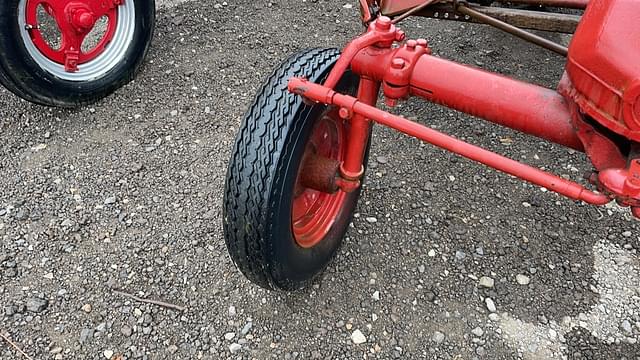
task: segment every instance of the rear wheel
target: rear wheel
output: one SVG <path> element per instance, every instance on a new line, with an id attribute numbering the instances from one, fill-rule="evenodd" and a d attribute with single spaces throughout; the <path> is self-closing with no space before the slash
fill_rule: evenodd
<path id="1" fill-rule="evenodd" d="M 263 87 L 245 117 L 236 140 L 227 175 L 224 205 L 224 231 L 229 252 L 234 263 L 251 281 L 265 288 L 289 290 L 300 288 L 324 269 L 340 245 L 349 224 L 359 196 L 359 189 L 349 194 L 340 190 L 332 193 L 318 190 L 310 185 L 310 173 L 332 174 L 346 154 L 349 123 L 339 117 L 337 108 L 320 105 L 307 106 L 300 97 L 287 92 L 287 80 L 293 76 L 303 76 L 315 82 L 322 82 L 340 55 L 337 49 L 312 49 L 293 55 L 279 67 Z M 348 72 L 338 84 L 339 92 L 355 94 L 359 79 Z"/>
<path id="2" fill-rule="evenodd" d="M 90 103 L 102 98 L 133 79 L 143 62 L 152 38 L 155 20 L 155 0 L 6 0 L 0 8 L 0 69 L 0 82 L 11 91 L 28 100 L 39 104 L 70 107 Z"/>

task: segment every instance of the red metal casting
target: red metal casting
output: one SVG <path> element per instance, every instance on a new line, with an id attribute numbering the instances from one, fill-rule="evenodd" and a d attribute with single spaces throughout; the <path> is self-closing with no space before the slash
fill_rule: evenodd
<path id="1" fill-rule="evenodd" d="M 568 76 L 568 95 L 578 103 L 581 109 L 600 123 L 611 130 L 635 141 L 640 141 L 640 66 L 638 62 L 640 58 L 640 18 L 638 14 L 638 2 L 633 0 L 602 0 L 588 7 L 583 16 L 570 45 L 566 68 Z"/>
<path id="2" fill-rule="evenodd" d="M 117 23 L 117 7 L 123 4 L 124 0 L 26 0 L 25 19 L 30 36 L 36 48 L 47 58 L 57 63 L 64 65 L 67 72 L 77 72 L 78 65 L 89 62 L 99 56 L 113 38 Z M 43 36 L 38 21 L 38 10 L 40 6 L 51 16 L 55 19 L 60 32 L 61 42 L 59 48 L 53 49 Z M 107 25 L 106 30 L 97 45 L 87 51 L 82 51 L 82 45 L 86 37 L 92 30 L 96 21 L 103 17 L 107 17 Z"/>
<path id="3" fill-rule="evenodd" d="M 576 200 L 581 200 L 591 204 L 602 205 L 611 201 L 608 196 L 592 192 L 581 185 L 541 170 L 521 163 L 479 147 L 454 138 L 422 125 L 362 103 L 350 96 L 337 93 L 328 87 L 310 82 L 305 79 L 297 78 L 291 78 L 289 82 L 289 90 L 312 100 L 345 108 L 355 114 L 360 114 L 374 121 L 420 139 L 434 145 L 515 176 L 563 195 Z"/>
<path id="4" fill-rule="evenodd" d="M 306 248 L 312 247 L 321 241 L 329 231 L 342 210 L 347 194 L 346 192 L 327 188 L 336 183 L 328 180 L 333 170 L 333 178 L 337 176 L 337 167 L 344 159 L 347 142 L 347 129 L 342 119 L 338 116 L 337 111 L 331 111 L 321 116 L 315 125 L 307 144 L 294 189 L 294 197 L 291 214 L 292 222 L 292 229 L 296 243 L 300 246 Z M 312 166 L 320 169 L 311 170 Z"/>

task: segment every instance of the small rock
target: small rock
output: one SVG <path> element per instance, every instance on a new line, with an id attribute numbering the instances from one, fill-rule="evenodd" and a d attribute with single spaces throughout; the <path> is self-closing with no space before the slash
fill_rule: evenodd
<path id="1" fill-rule="evenodd" d="M 173 345 L 168 346 L 167 350 L 168 350 L 169 353 L 174 354 L 177 352 L 178 348 L 177 346 L 172 344 Z"/>
<path id="2" fill-rule="evenodd" d="M 376 161 L 381 164 L 386 164 L 388 161 L 386 157 L 384 156 L 377 156 Z"/>
<path id="3" fill-rule="evenodd" d="M 232 305 L 232 306 L 229 307 L 228 311 L 229 317 L 235 317 L 237 314 L 236 307 Z"/>
<path id="4" fill-rule="evenodd" d="M 244 336 L 248 334 L 252 328 L 252 322 L 250 321 L 245 324 L 246 325 L 242 328 L 241 332 L 242 336 Z"/>
<path id="5" fill-rule="evenodd" d="M 627 320 L 626 319 L 621 323 L 620 328 L 622 330 L 627 334 L 631 334 L 632 332 L 632 327 L 631 323 Z"/>
<path id="6" fill-rule="evenodd" d="M 434 249 L 430 249 L 432 250 L 429 250 L 428 255 L 430 257 L 435 257 L 436 255 L 436 253 Z"/>
<path id="7" fill-rule="evenodd" d="M 240 344 L 236 343 L 231 343 L 233 344 L 229 345 L 229 351 L 233 354 L 234 354 L 238 352 L 242 349 L 242 346 Z"/>
<path id="8" fill-rule="evenodd" d="M 105 350 L 103 353 L 104 357 L 107 359 L 111 359 L 113 356 L 114 352 L 111 350 Z"/>
<path id="9" fill-rule="evenodd" d="M 499 315 L 495 313 L 490 313 L 488 317 L 489 317 L 490 320 L 494 322 L 498 322 L 499 320 Z"/>
<path id="10" fill-rule="evenodd" d="M 117 200 L 116 196 L 109 196 L 111 197 L 107 197 L 104 201 L 104 204 L 107 205 L 115 204 Z"/>
<path id="11" fill-rule="evenodd" d="M 516 280 L 518 284 L 523 285 L 528 285 L 530 282 L 530 278 L 526 275 L 522 274 L 518 274 L 517 276 L 516 274 Z"/>
<path id="12" fill-rule="evenodd" d="M 632 233 L 631 231 L 625 231 L 621 234 L 625 237 L 631 237 Z"/>
<path id="13" fill-rule="evenodd" d="M 495 313 L 497 309 L 496 308 L 494 301 L 490 298 L 486 297 L 488 298 L 485 298 L 485 303 L 487 308 L 490 312 Z"/>
<path id="14" fill-rule="evenodd" d="M 84 305 L 81 308 L 81 310 L 87 313 L 90 313 L 92 311 L 92 307 L 90 303 L 89 305 L 88 303 Z"/>
<path id="15" fill-rule="evenodd" d="M 351 337 L 351 341 L 352 340 L 354 344 L 361 344 L 366 342 L 367 340 L 363 333 L 358 329 L 357 329 L 352 333 Z"/>
<path id="16" fill-rule="evenodd" d="M 375 223 L 377 222 L 377 218 L 373 217 L 366 217 L 365 220 L 370 223 Z"/>
<path id="17" fill-rule="evenodd" d="M 233 332 L 229 332 L 224 334 L 224 338 L 228 341 L 232 340 L 235 336 L 236 334 Z"/>
<path id="18" fill-rule="evenodd" d="M 461 261 L 466 257 L 466 253 L 465 252 L 461 250 L 457 250 L 455 254 L 456 259 L 459 261 Z"/>
<path id="19" fill-rule="evenodd" d="M 375 291 L 372 296 L 372 297 L 375 301 L 379 301 L 380 299 L 380 295 L 379 291 Z"/>
<path id="20" fill-rule="evenodd" d="M 473 335 L 478 336 L 476 337 L 481 337 L 484 333 L 483 329 L 480 327 L 476 327 L 471 331 Z"/>
<path id="21" fill-rule="evenodd" d="M 424 273 L 426 269 L 424 265 L 420 265 L 418 266 L 418 270 L 420 273 Z"/>
<path id="22" fill-rule="evenodd" d="M 27 300 L 26 306 L 27 310 L 32 312 L 39 313 L 43 311 L 47 308 L 48 304 L 48 300 L 39 298 L 31 298 Z"/>
<path id="23" fill-rule="evenodd" d="M 130 326 L 126 325 L 125 325 L 121 328 L 121 332 L 124 336 L 129 337 L 133 334 L 133 330 Z"/>
<path id="24" fill-rule="evenodd" d="M 439 331 L 435 331 L 431 339 L 437 344 L 441 344 L 445 339 L 445 334 Z"/>
<path id="25" fill-rule="evenodd" d="M 81 344 L 85 343 L 88 339 L 92 338 L 95 330 L 86 328 L 84 329 L 82 329 L 80 334 L 80 338 L 79 340 Z"/>
<path id="26" fill-rule="evenodd" d="M 482 276 L 479 280 L 479 286 L 487 288 L 493 288 L 494 286 L 494 279 L 491 278 L 487 276 Z"/>

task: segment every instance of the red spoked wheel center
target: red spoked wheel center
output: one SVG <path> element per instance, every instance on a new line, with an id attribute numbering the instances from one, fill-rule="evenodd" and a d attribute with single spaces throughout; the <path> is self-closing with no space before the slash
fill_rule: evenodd
<path id="1" fill-rule="evenodd" d="M 301 173 L 305 166 L 304 162 L 313 157 L 319 157 L 339 163 L 343 160 L 346 148 L 346 128 L 343 121 L 338 115 L 337 111 L 333 110 L 325 113 L 315 125 L 309 140 L 306 146 L 302 164 L 296 180 L 292 210 L 292 229 L 295 240 L 298 245 L 305 248 L 309 248 L 314 246 L 324 239 L 341 213 L 347 194 L 341 190 L 331 193 L 321 191 L 306 186 Z"/>
<path id="2" fill-rule="evenodd" d="M 102 54 L 113 39 L 118 23 L 118 13 L 117 8 L 123 4 L 125 0 L 26 0 L 24 11 L 25 21 L 25 27 L 35 47 L 40 53 L 53 62 L 64 65 L 65 71 L 74 72 L 78 70 L 78 65 L 92 61 Z"/>

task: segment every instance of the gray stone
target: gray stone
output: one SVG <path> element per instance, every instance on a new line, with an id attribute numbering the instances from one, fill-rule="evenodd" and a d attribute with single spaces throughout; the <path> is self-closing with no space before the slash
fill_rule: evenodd
<path id="1" fill-rule="evenodd" d="M 493 288 L 494 286 L 494 279 L 491 278 L 487 276 L 482 276 L 479 280 L 479 286 L 487 288 Z"/>
<path id="2" fill-rule="evenodd" d="M 440 344 L 444 342 L 446 336 L 445 335 L 445 334 L 439 331 L 435 331 L 432 337 L 432 339 L 436 344 Z"/>
<path id="3" fill-rule="evenodd" d="M 27 300 L 26 305 L 26 309 L 31 312 L 39 313 L 43 311 L 47 308 L 48 304 L 48 300 L 35 297 Z"/>
<path id="4" fill-rule="evenodd" d="M 497 311 L 495 304 L 492 299 L 487 297 L 486 299 L 485 297 L 485 303 L 488 310 L 493 313 Z"/>

